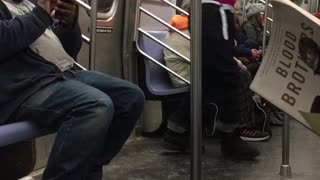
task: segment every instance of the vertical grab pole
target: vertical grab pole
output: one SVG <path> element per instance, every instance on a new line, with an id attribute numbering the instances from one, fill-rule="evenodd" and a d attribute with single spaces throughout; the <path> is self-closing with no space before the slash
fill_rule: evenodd
<path id="1" fill-rule="evenodd" d="M 242 7 L 243 5 L 242 10 L 242 22 L 243 24 L 246 20 L 246 8 L 247 0 L 242 0 Z"/>
<path id="2" fill-rule="evenodd" d="M 140 26 L 141 12 L 140 13 L 141 0 L 137 0 L 136 5 L 136 10 L 135 15 L 136 13 L 135 20 L 135 24 L 134 37 L 134 41 L 137 42 L 138 40 L 138 29 Z"/>
<path id="3" fill-rule="evenodd" d="M 90 41 L 89 58 L 89 70 L 95 70 L 96 58 L 96 34 L 97 16 L 97 0 L 91 0 L 91 22 L 90 26 L 91 26 L 90 37 Z"/>
<path id="4" fill-rule="evenodd" d="M 284 117 L 282 131 L 282 164 L 280 168 L 280 175 L 285 178 L 291 178 L 291 167 L 289 163 L 289 154 L 290 146 L 289 142 L 290 134 L 290 121 L 287 114 L 285 114 Z"/>
<path id="5" fill-rule="evenodd" d="M 202 92 L 201 63 L 201 45 L 202 35 L 201 37 L 202 29 L 202 5 L 201 1 L 197 0 L 191 0 L 191 10 L 192 16 L 190 16 L 191 22 L 191 113 L 192 119 L 191 123 L 192 139 L 192 146 L 191 171 L 190 176 L 191 180 L 201 180 L 201 166 L 202 144 Z"/>
<path id="6" fill-rule="evenodd" d="M 262 51 L 262 56 L 263 54 L 262 58 L 265 54 L 266 46 L 266 40 L 267 30 L 267 26 L 268 18 L 267 20 L 268 16 L 268 7 L 270 0 L 265 0 L 265 8 L 264 21 L 265 25 L 263 31 L 263 42 L 262 46 L 263 44 Z"/>

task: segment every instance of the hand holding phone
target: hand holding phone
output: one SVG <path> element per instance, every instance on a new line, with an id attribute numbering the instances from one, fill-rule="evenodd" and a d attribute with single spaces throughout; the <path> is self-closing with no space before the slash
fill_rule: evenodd
<path id="1" fill-rule="evenodd" d="M 67 28 L 72 28 L 74 24 L 74 22 L 77 16 L 77 6 L 75 2 L 75 0 L 57 0 L 57 2 L 54 8 L 55 12 L 55 13 L 54 17 L 60 21 Z"/>
<path id="2" fill-rule="evenodd" d="M 50 2 L 51 4 L 50 0 L 38 0 L 37 2 L 38 6 L 45 10 L 49 15 L 51 13 L 50 6 Z"/>

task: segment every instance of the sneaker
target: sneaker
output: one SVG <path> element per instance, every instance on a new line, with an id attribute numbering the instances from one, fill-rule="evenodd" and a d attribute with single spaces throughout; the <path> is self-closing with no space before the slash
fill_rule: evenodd
<path id="1" fill-rule="evenodd" d="M 168 150 L 175 151 L 187 152 L 187 153 L 191 152 L 190 135 L 189 133 L 177 133 L 169 129 L 167 129 L 164 134 L 163 137 L 163 147 Z M 206 153 L 205 152 L 205 147 L 203 143 L 202 148 L 202 154 Z"/>
<path id="2" fill-rule="evenodd" d="M 234 159 L 245 160 L 252 160 L 260 154 L 258 150 L 254 147 L 249 145 L 248 142 L 243 141 L 239 136 L 233 135 L 228 135 L 224 134 L 221 143 L 221 149 L 222 155 L 226 157 L 230 157 Z"/>
<path id="3" fill-rule="evenodd" d="M 257 130 L 244 128 L 240 132 L 240 138 L 245 141 L 249 141 L 253 142 L 264 141 L 270 138 L 270 134 L 268 132 L 260 131 Z"/>
<path id="4" fill-rule="evenodd" d="M 279 113 L 275 111 L 277 110 L 275 110 L 267 113 L 267 117 L 269 118 L 270 124 L 270 125 L 275 126 L 282 126 L 283 124 L 282 120 L 278 119 L 281 118 L 281 115 L 276 113 Z"/>

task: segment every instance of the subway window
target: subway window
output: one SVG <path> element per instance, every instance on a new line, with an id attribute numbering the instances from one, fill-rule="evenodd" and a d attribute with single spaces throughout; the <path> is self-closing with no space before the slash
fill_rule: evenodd
<path id="1" fill-rule="evenodd" d="M 103 20 L 107 20 L 113 17 L 117 9 L 118 5 L 118 0 L 97 0 L 98 15 L 98 19 Z M 91 4 L 91 0 L 86 0 L 88 4 Z"/>

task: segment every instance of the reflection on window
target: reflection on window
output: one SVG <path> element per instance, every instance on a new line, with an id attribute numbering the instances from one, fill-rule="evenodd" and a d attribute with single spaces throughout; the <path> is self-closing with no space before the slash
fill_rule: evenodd
<path id="1" fill-rule="evenodd" d="M 110 11 L 114 2 L 114 0 L 97 0 L 98 4 L 97 3 L 98 12 L 102 13 L 106 13 Z M 88 0 L 88 4 L 91 4 L 91 0 Z"/>
<path id="2" fill-rule="evenodd" d="M 118 0 L 97 0 L 98 15 L 98 19 L 106 20 L 110 18 L 115 14 L 118 4 Z M 86 0 L 89 5 L 91 4 L 91 0 Z M 90 12 L 87 13 L 90 15 Z"/>
<path id="3" fill-rule="evenodd" d="M 109 12 L 111 10 L 114 0 L 98 0 L 98 12 L 105 13 Z"/>

